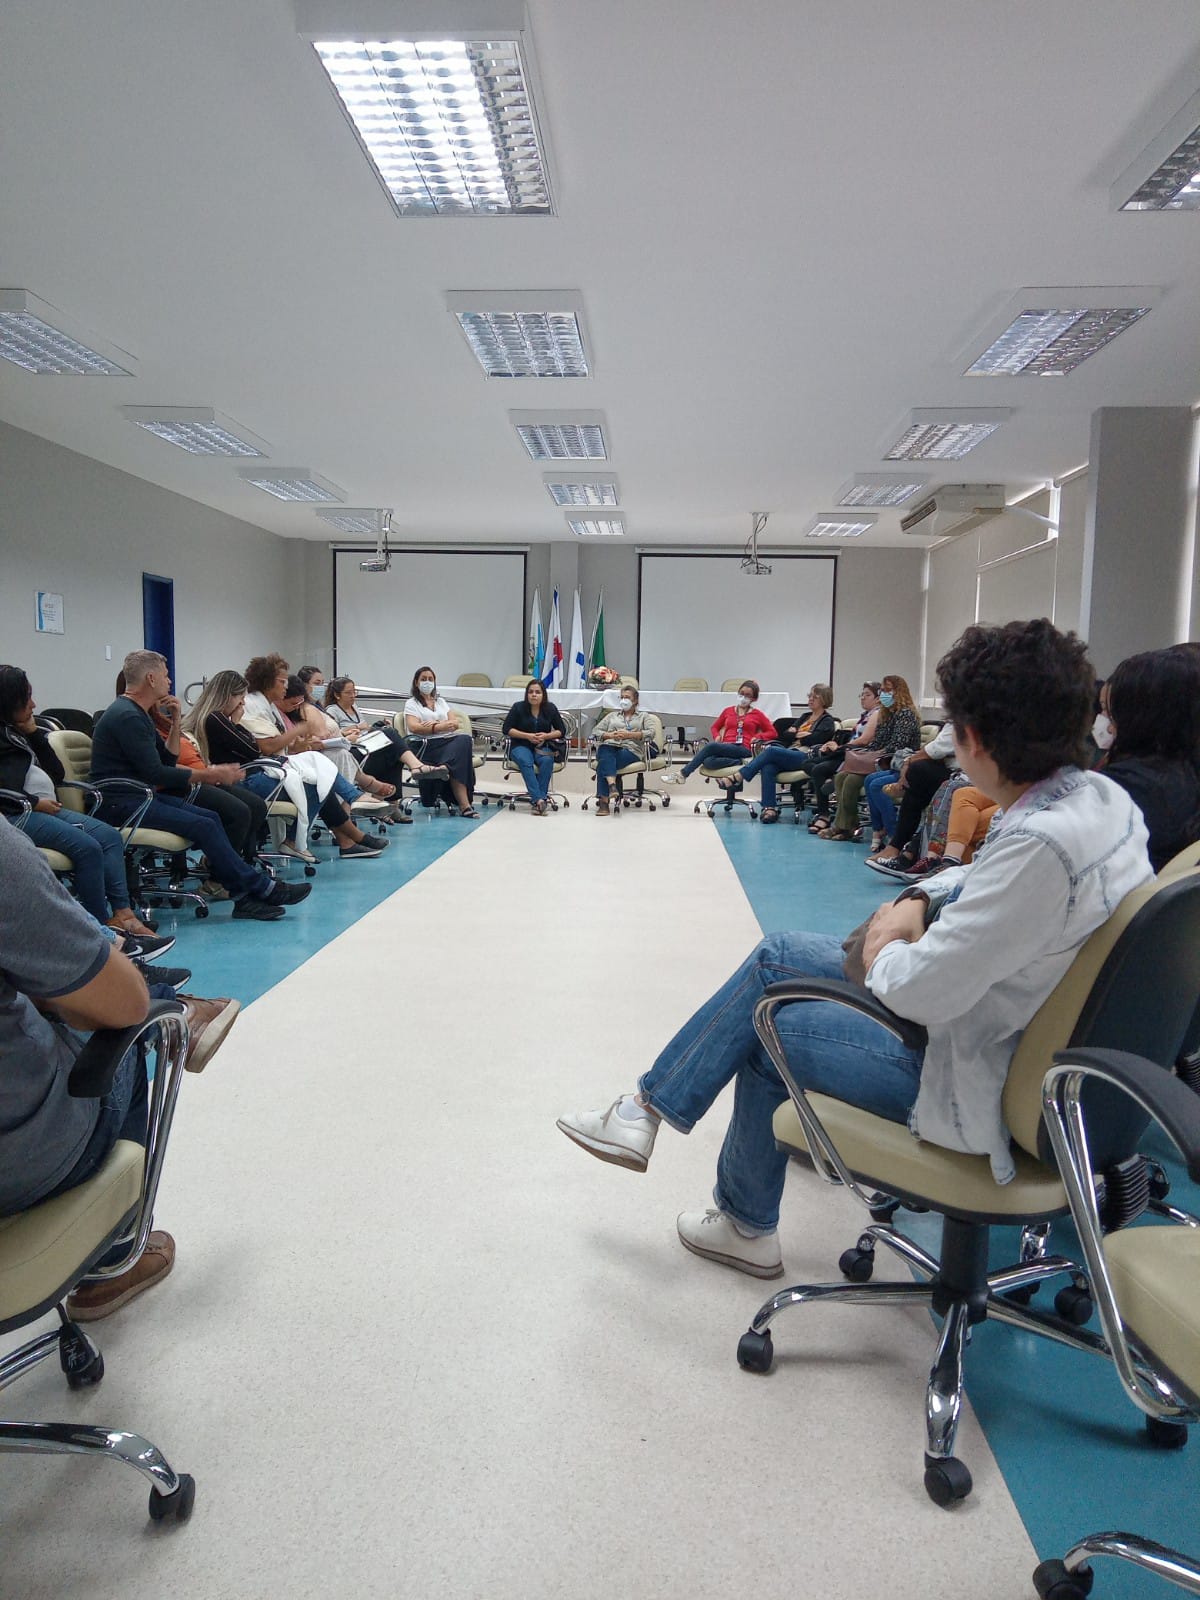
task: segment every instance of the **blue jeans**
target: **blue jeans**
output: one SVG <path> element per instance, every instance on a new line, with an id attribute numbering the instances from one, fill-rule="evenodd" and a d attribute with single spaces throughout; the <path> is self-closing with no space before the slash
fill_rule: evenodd
<path id="1" fill-rule="evenodd" d="M 898 774 L 889 768 L 868 775 L 864 786 L 873 832 L 881 833 L 890 838 L 896 826 L 899 809 L 893 799 L 882 792 L 885 786 L 897 781 Z"/>
<path id="2" fill-rule="evenodd" d="M 639 1081 L 639 1090 L 650 1105 L 676 1130 L 689 1133 L 731 1079 L 736 1083 L 733 1113 L 719 1158 L 714 1198 L 718 1207 L 746 1230 L 767 1234 L 777 1227 L 788 1158 L 775 1148 L 771 1117 L 788 1094 L 753 1026 L 753 1007 L 769 983 L 804 977 L 842 978 L 842 942 L 834 935 L 778 933 L 765 938 L 720 989 L 683 1026 Z M 830 1002 L 802 1002 L 780 1009 L 775 1019 L 792 1071 L 803 1088 L 825 1093 L 895 1122 L 905 1122 L 919 1086 L 922 1057 L 864 1016 Z"/>
<path id="3" fill-rule="evenodd" d="M 703 764 L 738 764 L 751 756 L 750 747 L 740 744 L 728 744 L 717 741 L 711 741 L 703 746 L 680 770 L 680 778 L 688 777 Z"/>
<path id="4" fill-rule="evenodd" d="M 803 749 L 796 749 L 777 744 L 767 746 L 752 760 L 741 769 L 739 777 L 745 783 L 755 776 L 761 776 L 761 801 L 764 808 L 777 808 L 777 774 L 783 770 L 792 771 L 807 765 L 812 753 Z"/>
<path id="5" fill-rule="evenodd" d="M 536 802 L 548 799 L 554 764 L 554 757 L 545 747 L 535 748 L 524 741 L 513 739 L 511 746 L 511 759 L 519 769 L 527 791 L 532 801 Z"/>
<path id="6" fill-rule="evenodd" d="M 76 895 L 86 910 L 101 924 L 107 921 L 110 905 L 113 912 L 130 906 L 125 869 L 124 846 L 118 830 L 97 818 L 65 810 L 57 815 L 33 812 L 25 819 L 23 831 L 40 847 L 53 849 L 70 858 L 74 866 L 74 886 Z"/>
<path id="7" fill-rule="evenodd" d="M 596 792 L 598 798 L 608 798 L 609 794 L 610 781 L 619 770 L 641 759 L 641 752 L 615 745 L 601 744 L 597 750 L 597 779 Z"/>
<path id="8" fill-rule="evenodd" d="M 180 834 L 201 851 L 207 859 L 211 876 L 237 898 L 249 896 L 265 900 L 271 897 L 275 881 L 264 871 L 245 862 L 233 847 L 219 819 L 215 814 L 189 804 L 185 798 L 159 791 L 150 803 L 140 824 L 141 828 Z M 114 796 L 105 802 L 104 808 L 116 822 L 123 822 L 136 808 L 137 803 L 124 796 Z"/>

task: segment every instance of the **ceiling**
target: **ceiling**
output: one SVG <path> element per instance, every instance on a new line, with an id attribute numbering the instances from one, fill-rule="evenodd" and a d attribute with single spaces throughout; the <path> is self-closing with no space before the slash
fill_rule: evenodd
<path id="1" fill-rule="evenodd" d="M 595 0 L 529 0 L 558 215 L 526 219 L 396 218 L 283 0 L 42 0 L 6 9 L 0 58 L 0 284 L 28 289 L 139 361 L 137 379 L 36 378 L 0 361 L 0 419 L 282 535 L 329 538 L 311 507 L 285 505 L 236 479 L 234 462 L 190 456 L 124 421 L 120 404 L 212 405 L 271 443 L 273 462 L 309 467 L 342 487 L 351 506 L 392 506 L 403 539 L 541 541 L 570 536 L 505 416 L 509 407 L 603 410 L 632 544 L 741 542 L 753 509 L 772 512 L 765 543 L 792 542 L 853 473 L 874 470 L 912 407 L 1013 405 L 1014 417 L 961 463 L 926 463 L 935 480 L 1002 481 L 1012 497 L 1086 460 L 1090 414 L 1097 406 L 1193 404 L 1200 395 L 1200 214 L 1112 213 L 1108 186 L 1200 83 L 1200 13 L 1192 0 L 870 0 L 662 0 L 638 7 Z M 1023 285 L 1156 285 L 1164 294 L 1152 313 L 1067 378 L 963 378 L 962 351 Z M 447 290 L 576 289 L 583 297 L 595 366 L 590 379 L 486 380 L 443 303 Z M 894 511 L 862 543 L 902 543 Z"/>

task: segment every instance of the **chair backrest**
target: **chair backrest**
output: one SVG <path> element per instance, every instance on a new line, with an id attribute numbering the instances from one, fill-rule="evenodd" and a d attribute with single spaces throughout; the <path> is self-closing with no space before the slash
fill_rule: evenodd
<path id="1" fill-rule="evenodd" d="M 632 675 L 622 674 L 618 676 L 620 685 L 640 689 L 640 685 L 638 679 Z"/>
<path id="2" fill-rule="evenodd" d="M 749 680 L 745 677 L 740 678 L 728 678 L 722 681 L 720 688 L 720 692 L 725 693 L 737 693 L 742 684 Z"/>
<path id="3" fill-rule="evenodd" d="M 922 723 L 920 726 L 920 743 L 922 747 L 926 746 L 941 730 L 941 725 L 933 723 Z"/>
<path id="4" fill-rule="evenodd" d="M 1170 1070 L 1194 1016 L 1200 996 L 1200 871 L 1155 880 L 1125 897 L 1109 919 L 1084 942 L 1068 970 L 1027 1027 L 1009 1069 L 1003 1099 L 1004 1117 L 1016 1143 L 1049 1165 L 1054 1158 L 1041 1115 L 1041 1084 L 1055 1052 L 1069 1047 L 1107 1048 L 1134 1052 Z M 1082 1102 L 1096 1169 L 1124 1159 L 1135 1151 L 1148 1118 L 1131 1115 L 1129 1098 L 1105 1085 L 1090 1085 Z"/>
<path id="5" fill-rule="evenodd" d="M 457 686 L 464 687 L 492 687 L 492 681 L 487 674 L 479 672 L 467 672 L 457 677 Z"/>
<path id="6" fill-rule="evenodd" d="M 89 779 L 93 740 L 87 735 L 76 730 L 64 729 L 48 733 L 48 743 L 61 763 L 68 779 L 83 782 Z"/>
<path id="7" fill-rule="evenodd" d="M 63 728 L 86 734 L 90 737 L 93 733 L 95 719 L 87 712 L 74 708 L 47 708 L 45 714 L 54 719 Z"/>
<path id="8" fill-rule="evenodd" d="M 1192 870 L 1200 865 L 1200 841 L 1187 846 L 1163 865 L 1158 874 L 1160 880 Z"/>
<path id="9" fill-rule="evenodd" d="M 522 674 L 508 675 L 503 681 L 502 687 L 522 690 L 532 681 L 532 675 Z"/>
<path id="10" fill-rule="evenodd" d="M 469 713 L 461 707 L 452 704 L 448 707 L 458 722 L 458 732 L 473 735 L 473 725 Z"/>
<path id="11" fill-rule="evenodd" d="M 701 677 L 686 677 L 676 680 L 674 687 L 674 692 L 707 692 L 709 688 L 708 681 Z"/>
<path id="12" fill-rule="evenodd" d="M 647 713 L 646 718 L 650 728 L 650 738 L 659 753 L 652 759 L 647 759 L 646 765 L 653 771 L 667 764 L 667 754 L 665 733 L 660 717 L 654 713 Z"/>

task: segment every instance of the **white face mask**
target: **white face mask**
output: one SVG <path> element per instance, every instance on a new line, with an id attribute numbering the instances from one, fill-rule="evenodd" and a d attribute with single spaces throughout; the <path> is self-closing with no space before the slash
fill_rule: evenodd
<path id="1" fill-rule="evenodd" d="M 420 680 L 419 685 L 419 689 L 421 693 L 428 696 L 432 696 L 436 690 L 436 682 L 433 680 Z"/>
<path id="2" fill-rule="evenodd" d="M 632 710 L 633 704 L 632 700 L 626 697 L 620 699 L 619 703 L 620 709 L 625 712 L 628 712 Z"/>
<path id="3" fill-rule="evenodd" d="M 750 708 L 752 701 L 749 697 L 744 694 L 739 696 L 738 703 L 739 708 L 744 710 Z"/>
<path id="4" fill-rule="evenodd" d="M 1092 737 L 1099 750 L 1108 751 L 1114 743 L 1116 730 L 1109 717 L 1102 712 L 1096 715 L 1092 728 Z"/>

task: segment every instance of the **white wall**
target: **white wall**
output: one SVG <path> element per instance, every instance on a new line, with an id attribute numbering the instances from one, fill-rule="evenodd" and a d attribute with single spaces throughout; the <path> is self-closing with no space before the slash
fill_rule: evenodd
<path id="1" fill-rule="evenodd" d="M 918 694 L 921 653 L 923 550 L 862 548 L 839 551 L 834 651 L 834 680 L 835 710 L 839 717 L 857 715 L 861 682 L 893 674 L 905 677 L 915 698 Z M 802 685 L 792 699 L 801 700 L 808 686 Z"/>
<path id="2" fill-rule="evenodd" d="M 306 568 L 300 541 L 286 540 L 28 433 L 0 423 L 0 659 L 27 669 L 39 704 L 76 706 L 90 711 L 109 702 L 122 656 L 143 643 L 141 578 L 144 571 L 173 579 L 177 676 L 180 685 L 224 667 L 243 667 L 251 655 L 277 648 L 299 665 Z M 65 631 L 61 636 L 34 632 L 34 596 L 39 588 L 64 595 Z"/>

